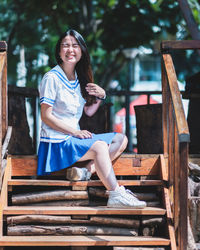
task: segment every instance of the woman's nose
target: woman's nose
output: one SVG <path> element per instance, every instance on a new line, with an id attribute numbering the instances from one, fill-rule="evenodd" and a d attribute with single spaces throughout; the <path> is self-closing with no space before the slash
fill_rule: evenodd
<path id="1" fill-rule="evenodd" d="M 73 51 L 73 47 L 71 46 L 69 46 L 68 49 L 69 52 L 72 52 Z"/>

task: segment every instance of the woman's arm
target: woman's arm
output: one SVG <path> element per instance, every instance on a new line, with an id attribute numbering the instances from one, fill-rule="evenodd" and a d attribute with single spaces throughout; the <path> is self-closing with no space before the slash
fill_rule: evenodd
<path id="1" fill-rule="evenodd" d="M 84 112 L 87 114 L 85 115 L 91 116 L 95 114 L 95 113 L 98 109 L 100 105 L 101 104 L 101 99 L 106 98 L 105 97 L 106 95 L 105 90 L 96 84 L 92 83 L 88 83 L 86 87 L 86 90 L 89 94 L 90 95 L 96 96 L 97 98 L 97 101 L 97 102 L 89 106 L 84 105 Z M 98 99 L 99 98 L 102 98 L 100 99 Z"/>
<path id="2" fill-rule="evenodd" d="M 85 138 L 90 138 L 92 137 L 92 133 L 86 130 L 77 130 L 68 125 L 61 120 L 56 117 L 52 114 L 52 106 L 44 103 L 42 104 L 41 105 L 41 118 L 44 123 L 53 129 L 61 132 L 65 134 L 68 134 L 82 139 Z"/>

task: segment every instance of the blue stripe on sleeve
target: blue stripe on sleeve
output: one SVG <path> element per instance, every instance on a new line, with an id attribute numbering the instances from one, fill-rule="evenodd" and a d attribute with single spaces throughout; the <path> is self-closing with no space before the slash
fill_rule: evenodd
<path id="1" fill-rule="evenodd" d="M 41 97 L 43 98 L 40 98 L 40 104 L 45 102 L 46 103 L 53 105 L 55 101 L 55 100 L 45 97 Z"/>

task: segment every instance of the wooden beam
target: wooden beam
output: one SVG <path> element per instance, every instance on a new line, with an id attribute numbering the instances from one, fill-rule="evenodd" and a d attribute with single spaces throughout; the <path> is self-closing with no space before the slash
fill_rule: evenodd
<path id="1" fill-rule="evenodd" d="M 187 248 L 187 239 L 188 233 L 187 228 L 188 208 L 188 143 L 180 143 L 180 184 L 179 188 L 180 206 L 180 220 L 179 224 L 180 244 L 180 249 L 182 250 L 186 250 Z"/>
<path id="2" fill-rule="evenodd" d="M 103 186 L 103 183 L 99 180 L 81 181 L 73 182 L 65 180 L 48 180 L 50 179 L 45 180 L 41 180 L 37 179 L 38 180 L 22 179 L 9 179 L 8 182 L 8 186 L 12 188 L 12 186 L 52 186 L 67 187 L 72 186 L 72 189 L 75 190 L 74 187 L 98 187 Z M 161 180 L 118 180 L 119 185 L 130 186 L 163 186 L 164 184 L 165 183 Z"/>
<path id="3" fill-rule="evenodd" d="M 160 159 L 161 173 L 161 179 L 165 181 L 168 181 L 169 180 L 168 171 L 165 160 L 164 156 L 162 154 L 160 155 Z"/>
<path id="4" fill-rule="evenodd" d="M 188 49 L 200 49 L 200 41 L 198 40 L 184 40 L 180 41 L 176 40 L 178 41 L 165 41 L 161 42 L 161 51 L 162 53 L 166 51 L 166 50 L 179 49 L 187 50 Z"/>
<path id="5" fill-rule="evenodd" d="M 175 114 L 175 118 L 177 125 L 179 140 L 179 142 L 188 142 L 190 141 L 190 137 L 188 125 L 186 120 L 182 103 L 180 92 L 178 86 L 177 78 L 176 75 L 173 63 L 172 58 L 170 54 L 166 54 L 162 55 L 165 66 L 165 68 L 167 75 L 171 95 L 173 103 L 173 106 Z"/>
<path id="6" fill-rule="evenodd" d="M 32 236 L 26 237 L 28 236 L 5 236 L 0 239 L 0 245 L 3 246 L 142 246 L 140 245 L 147 246 L 170 246 L 170 242 L 167 238 L 151 237 L 134 236 L 136 237 L 128 236 L 105 236 L 101 235 L 97 236 L 72 236 L 37 236 L 36 237 Z"/>
<path id="7" fill-rule="evenodd" d="M 16 215 L 31 214 L 52 215 L 78 215 L 76 214 L 85 215 L 121 215 L 164 215 L 166 214 L 166 210 L 161 208 L 151 207 L 147 207 L 142 209 L 128 208 L 112 208 L 104 206 L 100 207 L 85 207 L 87 206 L 81 207 L 80 206 L 74 207 L 63 207 L 59 206 L 45 207 L 46 206 L 40 207 L 34 207 L 28 206 L 30 207 L 20 206 L 10 206 L 4 208 L 4 215 Z"/>
<path id="8" fill-rule="evenodd" d="M 113 163 L 115 174 L 120 176 L 123 175 L 155 175 L 159 174 L 160 169 L 159 166 L 159 155 L 146 155 L 124 154 Z M 12 165 L 12 176 L 36 176 L 37 174 L 37 156 L 9 156 L 11 157 Z M 66 174 L 65 175 L 66 170 L 65 169 L 54 173 L 51 174 L 54 176 L 65 176 Z M 138 164 L 139 161 L 139 166 Z"/>
<path id="9" fill-rule="evenodd" d="M 7 86 L 7 53 L 5 52 L 4 56 L 5 58 L 3 70 L 2 75 L 2 79 L 1 83 L 2 93 L 1 101 L 2 109 L 1 119 L 2 125 L 2 138 L 4 141 L 4 137 L 5 138 L 8 126 L 8 103 Z"/>
<path id="10" fill-rule="evenodd" d="M 169 190 L 166 188 L 164 188 L 164 200 L 166 209 L 167 219 L 168 231 L 170 239 L 171 245 L 171 250 L 177 250 L 175 234 L 174 228 L 172 222 L 173 224 L 173 217 L 171 209 L 170 200 L 169 196 L 170 198 Z M 180 249 L 182 250 L 181 247 Z M 187 247 L 187 244 L 186 245 Z"/>
<path id="11" fill-rule="evenodd" d="M 8 159 L 7 164 L 3 180 L 2 191 L 1 189 L 0 204 L 0 238 L 3 234 L 3 211 L 4 207 L 7 207 L 8 203 L 8 191 L 7 180 L 11 178 L 11 161 L 9 160 Z"/>
<path id="12" fill-rule="evenodd" d="M 162 86 L 162 121 L 163 139 L 163 151 L 164 155 L 168 155 L 168 115 L 169 93 L 169 89 L 168 87 L 166 74 L 164 66 L 164 62 L 162 60 L 161 62 L 161 68 Z"/>

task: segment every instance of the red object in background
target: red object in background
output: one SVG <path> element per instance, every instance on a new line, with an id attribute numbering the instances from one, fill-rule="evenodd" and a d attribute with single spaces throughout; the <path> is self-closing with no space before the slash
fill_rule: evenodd
<path id="1" fill-rule="evenodd" d="M 139 105 L 143 105 L 147 104 L 147 96 L 145 95 L 140 95 L 139 97 L 134 100 L 130 103 L 130 115 L 135 115 L 135 111 L 134 106 Z M 125 116 L 126 114 L 126 110 L 127 109 L 123 108 L 117 112 L 116 115 L 121 116 Z M 157 104 L 158 102 L 154 100 L 154 99 L 150 97 L 150 104 Z"/>
<path id="2" fill-rule="evenodd" d="M 122 123 L 116 123 L 118 124 L 114 124 L 114 132 L 116 132 L 121 133 L 123 129 L 122 127 Z"/>

